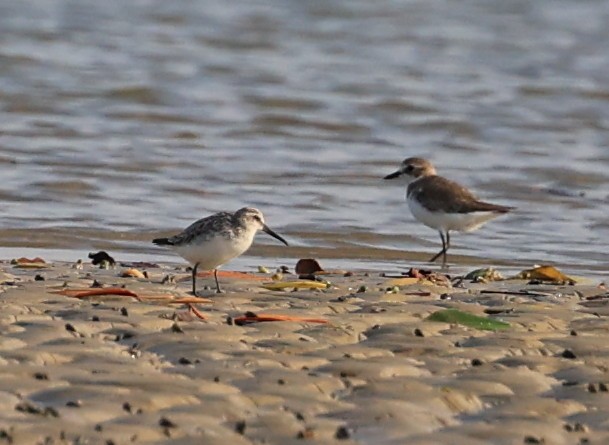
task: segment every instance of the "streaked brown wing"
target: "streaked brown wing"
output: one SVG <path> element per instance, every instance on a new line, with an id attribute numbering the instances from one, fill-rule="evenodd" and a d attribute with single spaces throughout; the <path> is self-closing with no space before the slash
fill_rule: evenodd
<path id="1" fill-rule="evenodd" d="M 416 198 L 425 208 L 431 211 L 438 211 L 448 213 L 468 213 L 484 211 L 503 213 L 507 212 L 512 208 L 479 201 L 468 189 L 455 182 L 439 176 L 428 176 L 409 184 L 407 192 L 409 196 Z"/>

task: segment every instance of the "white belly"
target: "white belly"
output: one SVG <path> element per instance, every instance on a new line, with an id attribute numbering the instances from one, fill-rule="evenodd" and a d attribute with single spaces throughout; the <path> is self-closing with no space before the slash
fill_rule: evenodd
<path id="1" fill-rule="evenodd" d="M 478 228 L 488 221 L 498 216 L 498 213 L 488 212 L 456 213 L 432 212 L 428 210 L 415 200 L 409 197 L 407 200 L 410 210 L 415 218 L 427 226 L 444 232 L 449 231 L 462 231 L 466 232 L 474 230 Z"/>
<path id="2" fill-rule="evenodd" d="M 221 236 L 217 236 L 199 243 L 193 240 L 191 244 L 179 246 L 174 246 L 173 249 L 182 257 L 193 265 L 199 263 L 198 270 L 210 270 L 215 269 L 248 250 L 252 243 L 253 239 L 253 233 L 251 237 L 247 236 L 231 239 L 227 239 Z"/>

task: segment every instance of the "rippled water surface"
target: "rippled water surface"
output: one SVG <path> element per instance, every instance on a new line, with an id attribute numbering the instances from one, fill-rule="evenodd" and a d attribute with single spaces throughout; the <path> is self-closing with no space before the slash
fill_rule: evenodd
<path id="1" fill-rule="evenodd" d="M 517 1 L 277 0 L 242 2 L 210 1 L 82 1 L 22 0 L 0 4 L 0 246 L 80 250 L 103 248 L 149 255 L 162 254 L 148 240 L 180 228 L 212 212 L 250 205 L 263 209 L 269 225 L 289 239 L 295 247 L 285 250 L 264 234 L 259 236 L 253 255 L 286 257 L 315 256 L 372 266 L 387 263 L 408 265 L 423 260 L 439 249 L 438 234 L 414 221 L 405 204 L 403 186 L 381 180 L 406 156 L 421 155 L 432 159 L 441 173 L 472 188 L 483 198 L 519 209 L 474 233 L 454 236 L 453 260 L 465 264 L 525 265 L 542 261 L 602 272 L 609 257 L 609 51 L 609 1 Z"/>

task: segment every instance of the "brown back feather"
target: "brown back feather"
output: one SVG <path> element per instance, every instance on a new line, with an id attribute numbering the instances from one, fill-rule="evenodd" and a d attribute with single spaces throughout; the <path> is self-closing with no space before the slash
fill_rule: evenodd
<path id="1" fill-rule="evenodd" d="M 460 213 L 487 212 L 506 213 L 513 209 L 512 207 L 502 206 L 484 202 L 477 199 L 469 190 L 457 183 L 436 175 L 423 177 L 409 184 L 407 190 L 407 196 L 416 198 L 425 208 L 431 211 L 436 211 L 448 213 Z"/>

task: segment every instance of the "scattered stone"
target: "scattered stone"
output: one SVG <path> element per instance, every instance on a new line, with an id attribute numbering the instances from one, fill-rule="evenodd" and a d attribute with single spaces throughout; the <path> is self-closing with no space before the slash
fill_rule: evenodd
<path id="1" fill-rule="evenodd" d="M 34 378 L 38 380 L 49 380 L 49 378 L 47 374 L 42 372 L 38 372 L 34 373 Z"/>
<path id="2" fill-rule="evenodd" d="M 45 417 L 60 417 L 58 412 L 54 407 L 49 407 L 39 406 L 27 401 L 24 401 L 19 403 L 15 406 L 15 410 L 29 414 L 39 415 Z"/>
<path id="3" fill-rule="evenodd" d="M 164 428 L 177 428 L 177 424 L 176 424 L 172 421 L 166 417 L 161 417 L 159 421 L 159 425 Z"/>
<path id="4" fill-rule="evenodd" d="M 532 444 L 538 445 L 545 444 L 545 439 L 543 438 L 536 438 L 538 437 L 527 435 L 529 436 L 525 436 L 523 443 L 526 444 Z"/>
<path id="5" fill-rule="evenodd" d="M 34 281 L 45 281 L 45 277 L 41 274 L 36 274 L 34 278 Z"/>
<path id="6" fill-rule="evenodd" d="M 566 349 L 562 352 L 561 356 L 564 358 L 569 359 L 573 359 L 577 358 L 577 357 L 574 352 L 568 349 Z"/>
<path id="7" fill-rule="evenodd" d="M 314 431 L 312 428 L 308 427 L 303 430 L 298 432 L 297 436 L 297 439 L 313 439 L 315 435 L 314 436 Z"/>
<path id="8" fill-rule="evenodd" d="M 121 315 L 126 317 L 130 316 L 129 315 L 127 308 L 123 307 L 121 307 L 120 310 Z"/>
<path id="9" fill-rule="evenodd" d="M 349 430 L 346 426 L 342 426 L 338 427 L 335 434 L 335 438 L 339 440 L 345 440 L 350 438 L 351 434 Z"/>
<path id="10" fill-rule="evenodd" d="M 235 430 L 238 434 L 243 435 L 244 435 L 246 428 L 246 424 L 245 420 L 240 420 L 242 421 L 238 421 L 235 425 Z"/>

